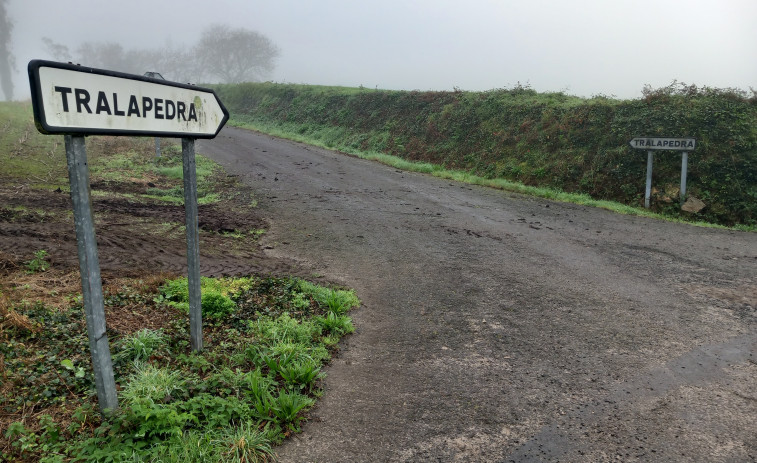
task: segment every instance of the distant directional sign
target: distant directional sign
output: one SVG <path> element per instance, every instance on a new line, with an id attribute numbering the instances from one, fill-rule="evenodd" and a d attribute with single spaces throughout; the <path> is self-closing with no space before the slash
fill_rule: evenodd
<path id="1" fill-rule="evenodd" d="M 631 140 L 630 143 L 631 147 L 636 149 L 653 150 L 666 150 L 689 151 L 694 151 L 696 144 L 696 140 L 693 138 L 670 138 L 648 137 L 638 137 Z"/>
<path id="2" fill-rule="evenodd" d="M 650 208 L 650 202 L 652 181 L 654 150 L 668 150 L 681 151 L 682 157 L 681 184 L 680 192 L 682 205 L 685 198 L 687 177 L 688 153 L 696 148 L 696 140 L 692 138 L 643 137 L 636 137 L 629 142 L 630 146 L 635 149 L 642 149 L 647 151 L 647 164 L 646 177 L 645 200 L 645 208 Z"/>
<path id="3" fill-rule="evenodd" d="M 142 135 L 189 138 L 214 138 L 228 120 L 229 114 L 213 90 L 153 78 L 42 60 L 32 60 L 28 66 L 35 122 L 39 131 L 46 134 L 93 135 Z"/>

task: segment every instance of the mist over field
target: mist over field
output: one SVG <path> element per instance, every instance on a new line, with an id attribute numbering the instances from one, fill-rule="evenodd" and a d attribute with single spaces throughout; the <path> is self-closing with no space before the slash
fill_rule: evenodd
<path id="1" fill-rule="evenodd" d="M 203 34 L 216 25 L 226 32 L 244 30 L 264 36 L 278 53 L 259 72 L 242 76 L 249 80 L 407 90 L 485 90 L 527 85 L 538 91 L 559 91 L 578 96 L 606 95 L 621 98 L 639 98 L 645 85 L 658 88 L 676 81 L 703 86 L 748 89 L 757 85 L 757 31 L 750 23 L 757 14 L 757 3 L 750 0 L 642 1 L 542 1 L 476 0 L 468 2 L 418 0 L 410 3 L 396 0 L 360 2 L 333 0 L 319 2 L 279 1 L 275 2 L 223 0 L 211 4 L 197 0 L 110 2 L 75 0 L 62 5 L 54 0 L 1 0 L 5 17 L 0 19 L 0 46 L 0 65 L 12 70 L 13 98 L 29 98 L 26 64 L 32 59 L 88 59 L 81 65 L 120 65 L 118 61 L 96 60 L 93 56 L 112 58 L 152 55 L 152 61 L 132 59 L 132 64 L 160 64 L 162 69 L 127 69 L 131 72 L 157 71 L 179 81 L 187 77 L 198 83 L 230 81 L 230 75 L 213 75 L 219 66 L 209 58 L 231 62 L 254 53 L 253 49 L 239 50 L 237 55 L 207 39 L 213 51 L 200 60 L 196 47 L 203 42 Z"/>

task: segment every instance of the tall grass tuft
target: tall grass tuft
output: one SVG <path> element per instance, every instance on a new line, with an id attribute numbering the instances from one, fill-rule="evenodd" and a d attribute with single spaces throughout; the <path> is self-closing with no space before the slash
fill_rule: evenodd
<path id="1" fill-rule="evenodd" d="M 147 360 L 155 352 L 165 345 L 165 338 L 161 330 L 142 329 L 124 338 L 115 344 L 117 350 L 114 356 L 114 360 L 119 361 L 123 361 L 138 362 Z"/>
<path id="2" fill-rule="evenodd" d="M 146 364 L 138 362 L 134 366 L 134 372 L 128 379 L 120 394 L 122 399 L 128 404 L 137 402 L 143 399 L 147 399 L 153 402 L 162 402 L 169 398 L 176 391 L 181 390 L 186 382 L 186 378 L 181 371 L 157 367 L 150 364 Z"/>

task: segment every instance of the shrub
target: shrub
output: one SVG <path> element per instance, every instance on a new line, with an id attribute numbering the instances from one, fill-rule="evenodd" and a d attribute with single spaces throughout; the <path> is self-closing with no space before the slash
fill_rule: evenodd
<path id="1" fill-rule="evenodd" d="M 165 339 L 162 331 L 158 330 L 142 329 L 133 334 L 122 339 L 116 345 L 118 350 L 114 356 L 114 361 L 126 361 L 135 362 L 147 360 L 156 351 L 165 345 Z"/>
<path id="2" fill-rule="evenodd" d="M 345 315 L 338 315 L 334 312 L 330 312 L 325 316 L 319 316 L 315 318 L 315 321 L 327 331 L 333 334 L 340 335 L 348 334 L 354 332 L 354 328 L 352 324 L 351 318 Z"/>
<path id="3" fill-rule="evenodd" d="M 299 286 L 301 291 L 306 294 L 311 296 L 321 306 L 328 308 L 329 311 L 340 315 L 346 313 L 349 309 L 359 306 L 359 300 L 353 291 L 341 290 L 336 290 L 321 286 L 316 285 L 300 279 Z"/>
<path id="4" fill-rule="evenodd" d="M 221 397 L 208 394 L 200 394 L 185 401 L 177 404 L 177 408 L 194 418 L 197 425 L 214 429 L 220 428 L 228 426 L 234 422 L 244 422 L 251 417 L 251 412 L 250 408 L 247 404 L 236 397 Z"/>
<path id="5" fill-rule="evenodd" d="M 165 402 L 171 400 L 171 394 L 175 391 L 182 389 L 187 380 L 179 370 L 169 370 L 166 368 L 160 368 L 149 364 L 135 363 L 134 372 L 128 379 L 126 384 L 121 391 L 121 397 L 129 404 L 145 399 L 154 402 Z"/>
<path id="6" fill-rule="evenodd" d="M 310 321 L 299 321 L 291 317 L 286 313 L 274 319 L 267 317 L 262 317 L 251 324 L 254 334 L 270 344 L 290 342 L 310 344 L 315 338 L 321 334 L 321 330 L 319 326 Z"/>
<path id="7" fill-rule="evenodd" d="M 203 316 L 214 318 L 222 318 L 236 311 L 236 303 L 227 295 L 230 293 L 249 284 L 250 279 L 214 279 L 201 277 L 201 303 Z M 189 296 L 188 279 L 184 277 L 167 281 L 160 289 L 159 301 L 167 301 L 170 305 L 189 312 Z"/>
<path id="8" fill-rule="evenodd" d="M 50 263 L 46 260 L 48 255 L 47 251 L 43 250 L 39 250 L 34 253 L 34 258 L 26 263 L 27 273 L 37 273 L 46 271 L 50 267 Z"/>
<path id="9" fill-rule="evenodd" d="M 222 449 L 220 453 L 222 457 L 222 461 L 234 463 L 262 463 L 274 461 L 274 455 L 272 450 L 270 441 L 266 433 L 258 431 L 250 423 L 243 423 L 238 426 L 226 428 L 219 433 L 212 443 L 218 446 Z"/>
<path id="10" fill-rule="evenodd" d="M 314 404 L 314 400 L 298 392 L 286 392 L 282 391 L 276 400 L 274 410 L 275 415 L 285 424 L 293 430 L 298 431 L 299 429 L 298 424 L 302 419 L 298 412 Z"/>
<path id="11" fill-rule="evenodd" d="M 324 376 L 321 372 L 321 366 L 311 359 L 305 359 L 305 360 L 290 362 L 280 367 L 278 372 L 290 386 L 299 386 L 300 389 L 304 389 L 305 387 L 312 388 L 314 382 L 318 379 Z"/>
<path id="12" fill-rule="evenodd" d="M 221 318 L 234 312 L 236 305 L 231 299 L 221 293 L 213 292 L 207 292 L 202 294 L 201 299 L 202 312 L 203 316 L 207 316 L 213 318 Z"/>

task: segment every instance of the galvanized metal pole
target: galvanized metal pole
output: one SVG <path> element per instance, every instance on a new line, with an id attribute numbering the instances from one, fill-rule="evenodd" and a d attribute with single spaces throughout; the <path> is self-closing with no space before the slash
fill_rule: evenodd
<path id="1" fill-rule="evenodd" d="M 182 138 L 183 171 L 187 248 L 188 280 L 190 315 L 190 344 L 193 352 L 200 352 L 203 347 L 201 301 L 201 286 L 199 262 L 199 242 L 198 219 L 197 188 L 195 154 L 195 140 L 190 138 Z"/>
<path id="2" fill-rule="evenodd" d="M 155 137 L 155 145 L 156 157 L 161 157 L 160 140 L 160 138 L 159 137 Z"/>
<path id="3" fill-rule="evenodd" d="M 649 150 L 648 152 L 647 168 L 646 177 L 645 200 L 645 208 L 649 209 L 650 205 L 651 189 L 652 182 L 653 160 L 653 151 Z"/>
<path id="4" fill-rule="evenodd" d="M 115 410 L 118 406 L 118 402 L 106 329 L 103 294 L 89 187 L 89 178 L 84 136 L 65 135 L 66 153 L 74 215 L 82 289 L 94 376 L 100 411 L 104 413 L 108 410 Z"/>
<path id="5" fill-rule="evenodd" d="M 683 152 L 682 155 L 681 179 L 680 194 L 680 204 L 683 205 L 685 201 L 686 197 L 687 183 L 687 174 L 688 156 L 688 152 Z"/>

